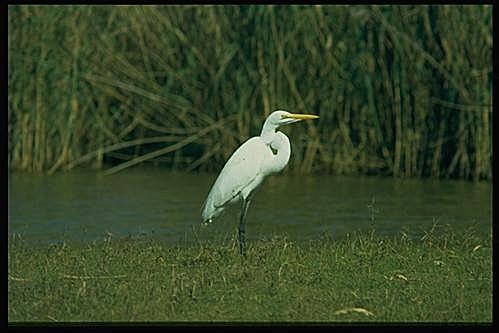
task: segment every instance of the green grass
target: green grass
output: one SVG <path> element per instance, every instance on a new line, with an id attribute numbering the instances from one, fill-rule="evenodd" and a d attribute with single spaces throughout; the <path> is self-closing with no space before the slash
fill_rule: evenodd
<path id="1" fill-rule="evenodd" d="M 412 240 L 403 235 L 391 238 L 379 237 L 372 233 L 356 233 L 337 241 L 326 237 L 313 241 L 296 243 L 282 237 L 250 242 L 246 260 L 242 262 L 235 240 L 178 246 L 168 246 L 156 240 L 146 239 L 121 239 L 83 245 L 64 244 L 33 247 L 22 239 L 10 237 L 9 241 L 8 270 L 8 322 L 39 321 L 47 322 L 64 321 L 211 321 L 292 322 L 296 321 L 341 322 L 370 321 L 395 322 L 492 322 L 492 283 L 491 240 L 467 233 L 447 231 L 439 235 L 430 231 L 421 239 Z"/>

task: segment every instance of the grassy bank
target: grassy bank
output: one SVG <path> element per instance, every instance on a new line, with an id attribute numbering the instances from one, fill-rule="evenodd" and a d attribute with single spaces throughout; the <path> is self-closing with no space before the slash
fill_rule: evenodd
<path id="1" fill-rule="evenodd" d="M 290 170 L 300 173 L 381 174 L 403 177 L 436 177 L 470 179 L 491 179 L 492 13 L 492 6 L 195 6 L 8 6 L 8 57 L 9 167 L 14 170 L 49 171 L 67 170 L 88 162 L 99 170 L 107 163 L 119 167 L 111 172 L 146 161 L 189 170 L 217 171 L 236 147 L 250 136 L 258 134 L 265 116 L 277 108 L 320 114 L 320 121 L 283 129 L 291 136 L 293 148 Z"/>
<path id="2" fill-rule="evenodd" d="M 8 277 L 8 322 L 29 321 L 252 321 L 331 321 L 348 322 L 353 321 L 492 322 L 492 281 L 491 240 L 479 238 L 468 233 L 446 232 L 440 235 L 428 232 L 422 239 L 411 240 L 406 237 L 382 238 L 370 233 L 354 234 L 338 241 L 327 238 L 298 244 L 281 237 L 251 242 L 246 261 L 242 262 L 234 241 L 173 247 L 151 240 L 111 240 L 84 246 L 65 244 L 34 248 L 18 238 L 9 240 Z"/>

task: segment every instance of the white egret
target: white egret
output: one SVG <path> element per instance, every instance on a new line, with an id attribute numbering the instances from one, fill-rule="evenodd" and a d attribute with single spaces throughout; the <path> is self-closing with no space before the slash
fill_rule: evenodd
<path id="1" fill-rule="evenodd" d="M 284 133 L 275 130 L 280 126 L 304 120 L 320 118 L 316 115 L 304 114 L 295 114 L 282 110 L 277 110 L 270 114 L 265 121 L 260 136 L 251 137 L 237 149 L 228 160 L 213 185 L 202 208 L 202 216 L 204 224 L 210 223 L 225 209 L 227 205 L 238 201 L 242 202 L 238 232 L 239 247 L 241 255 L 245 256 L 245 217 L 254 191 L 267 176 L 281 171 L 287 164 L 290 157 L 291 149 L 288 137 Z"/>

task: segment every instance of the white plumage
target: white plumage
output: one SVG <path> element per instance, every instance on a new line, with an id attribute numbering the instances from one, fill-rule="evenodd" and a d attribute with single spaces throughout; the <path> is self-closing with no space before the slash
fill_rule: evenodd
<path id="1" fill-rule="evenodd" d="M 233 154 L 226 163 L 212 187 L 204 205 L 202 215 L 204 221 L 208 221 L 218 216 L 224 209 L 226 205 L 249 197 L 253 190 L 261 184 L 265 177 L 272 173 L 278 172 L 284 168 L 289 159 L 289 154 L 285 155 L 281 149 L 275 156 L 269 145 L 268 145 L 259 137 L 252 137 L 240 146 Z M 287 140 L 285 135 L 280 132 L 283 137 Z M 278 163 L 271 163 L 275 160 Z"/>
<path id="2" fill-rule="evenodd" d="M 279 126 L 307 119 L 315 119 L 319 116 L 302 114 L 294 114 L 281 110 L 273 112 L 265 121 L 260 136 L 252 137 L 245 142 L 234 152 L 226 163 L 213 185 L 203 206 L 202 213 L 203 223 L 211 222 L 231 203 L 242 201 L 242 207 L 239 228 L 239 242 L 241 252 L 244 256 L 244 220 L 253 192 L 263 181 L 269 175 L 281 171 L 288 163 L 291 151 L 289 140 L 285 134 L 276 130 Z"/>

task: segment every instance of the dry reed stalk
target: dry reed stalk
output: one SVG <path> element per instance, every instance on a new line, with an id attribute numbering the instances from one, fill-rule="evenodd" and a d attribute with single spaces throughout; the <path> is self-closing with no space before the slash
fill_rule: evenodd
<path id="1" fill-rule="evenodd" d="M 259 132 L 263 118 L 276 108 L 315 113 L 321 115 L 321 122 L 290 130 L 297 139 L 290 168 L 297 172 L 372 173 L 394 174 L 403 177 L 449 177 L 479 180 L 491 178 L 491 122 L 489 113 L 492 87 L 491 80 L 492 19 L 490 6 L 445 7 L 441 6 L 306 6 L 292 7 L 252 6 L 198 7 L 194 6 L 146 7 L 77 6 L 60 8 L 11 6 L 9 10 L 9 165 L 11 169 L 55 171 L 91 152 L 96 166 L 103 166 L 105 147 L 164 134 L 193 135 L 216 120 L 237 114 L 237 121 L 196 141 L 201 149 L 186 147 L 176 150 L 172 162 L 193 170 L 188 161 L 198 161 L 194 170 L 216 170 L 242 140 Z M 119 156 L 142 156 L 157 148 L 136 144 Z M 219 142 L 226 142 L 228 146 L 211 150 Z"/>
<path id="2" fill-rule="evenodd" d="M 227 121 L 224 119 L 212 125 L 205 128 L 194 135 L 192 135 L 174 144 L 164 148 L 143 155 L 127 162 L 111 168 L 105 171 L 103 175 L 110 175 L 120 171 L 134 165 L 161 155 L 171 152 L 173 152 L 192 142 L 193 142 L 212 131 L 220 127 Z"/>

